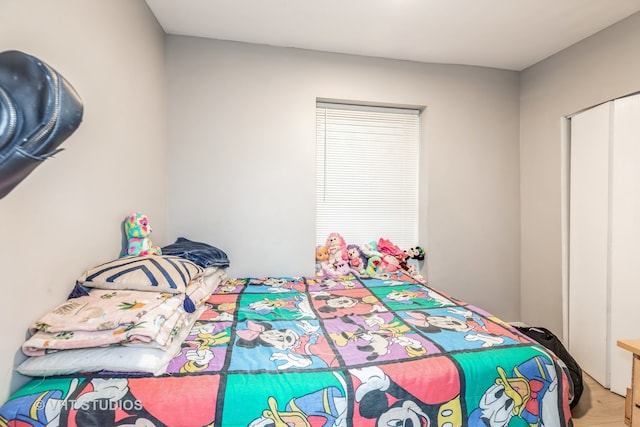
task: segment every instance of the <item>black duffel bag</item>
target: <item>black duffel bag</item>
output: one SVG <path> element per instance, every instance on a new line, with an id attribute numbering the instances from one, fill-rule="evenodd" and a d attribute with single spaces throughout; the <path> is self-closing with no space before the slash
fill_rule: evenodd
<path id="1" fill-rule="evenodd" d="M 59 152 L 58 146 L 76 130 L 82 121 L 83 109 L 82 102 L 75 90 L 56 70 L 37 58 L 19 51 L 12 50 L 0 53 L 0 199 L 6 195 L 46 159 Z"/>
<path id="2" fill-rule="evenodd" d="M 572 398 L 570 402 L 570 408 L 573 409 L 577 405 L 584 390 L 583 375 L 582 368 L 555 334 L 548 329 L 543 327 L 515 326 L 519 331 L 531 338 L 546 348 L 550 350 L 563 362 L 566 367 L 571 384 Z"/>

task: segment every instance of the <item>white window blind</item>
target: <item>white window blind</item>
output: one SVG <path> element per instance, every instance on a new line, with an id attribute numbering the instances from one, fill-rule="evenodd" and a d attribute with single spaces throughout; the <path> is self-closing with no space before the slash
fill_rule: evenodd
<path id="1" fill-rule="evenodd" d="M 419 110 L 322 103 L 318 102 L 316 112 L 316 245 L 323 245 L 331 232 L 338 232 L 350 244 L 365 244 L 384 236 L 403 249 L 418 245 L 418 216 Z"/>

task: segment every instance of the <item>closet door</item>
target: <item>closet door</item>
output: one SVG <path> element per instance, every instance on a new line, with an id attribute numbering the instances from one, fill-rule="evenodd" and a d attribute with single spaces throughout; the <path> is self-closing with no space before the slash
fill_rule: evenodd
<path id="1" fill-rule="evenodd" d="M 611 291 L 610 330 L 611 334 L 610 347 L 611 391 L 624 395 L 631 382 L 632 358 L 630 353 L 617 347 L 617 340 L 640 338 L 640 95 L 617 99 L 613 103 L 613 132 L 611 188 L 611 246 L 610 265 Z"/>
<path id="2" fill-rule="evenodd" d="M 570 352 L 585 371 L 603 386 L 609 387 L 609 375 L 607 354 L 610 346 L 608 339 L 608 294 L 609 272 L 608 266 L 609 250 L 609 161 L 610 119 L 611 103 L 606 103 L 581 113 L 571 118 L 569 234 L 569 294 L 568 315 L 569 321 L 568 348 Z"/>

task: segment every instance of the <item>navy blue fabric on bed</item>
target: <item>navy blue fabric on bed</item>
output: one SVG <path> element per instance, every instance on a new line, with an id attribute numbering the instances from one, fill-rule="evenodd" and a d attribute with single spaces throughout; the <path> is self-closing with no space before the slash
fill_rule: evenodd
<path id="1" fill-rule="evenodd" d="M 211 245 L 205 243 L 193 241 L 183 237 L 179 237 L 174 243 L 161 248 L 164 255 L 173 255 L 185 258 L 204 268 L 211 267 L 218 267 L 225 268 L 229 266 L 229 260 L 227 254 L 220 249 Z"/>

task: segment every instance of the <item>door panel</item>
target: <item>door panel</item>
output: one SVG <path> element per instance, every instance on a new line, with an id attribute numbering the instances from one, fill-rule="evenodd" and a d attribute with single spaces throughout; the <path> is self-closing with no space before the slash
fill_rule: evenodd
<path id="1" fill-rule="evenodd" d="M 632 357 L 629 352 L 617 347 L 617 340 L 636 338 L 640 337 L 640 156 L 640 95 L 615 100 L 613 106 L 613 136 L 611 202 L 611 250 L 610 261 L 611 292 L 610 329 L 611 333 L 610 348 L 611 391 L 624 395 L 627 387 L 631 386 Z"/>
<path id="2" fill-rule="evenodd" d="M 578 114 L 571 119 L 569 237 L 569 330 L 568 343 L 569 351 L 588 374 L 605 387 L 609 387 L 609 376 L 607 359 L 608 345 L 608 294 L 609 272 L 608 268 L 609 248 L 609 145 L 611 103 L 607 103 Z"/>

